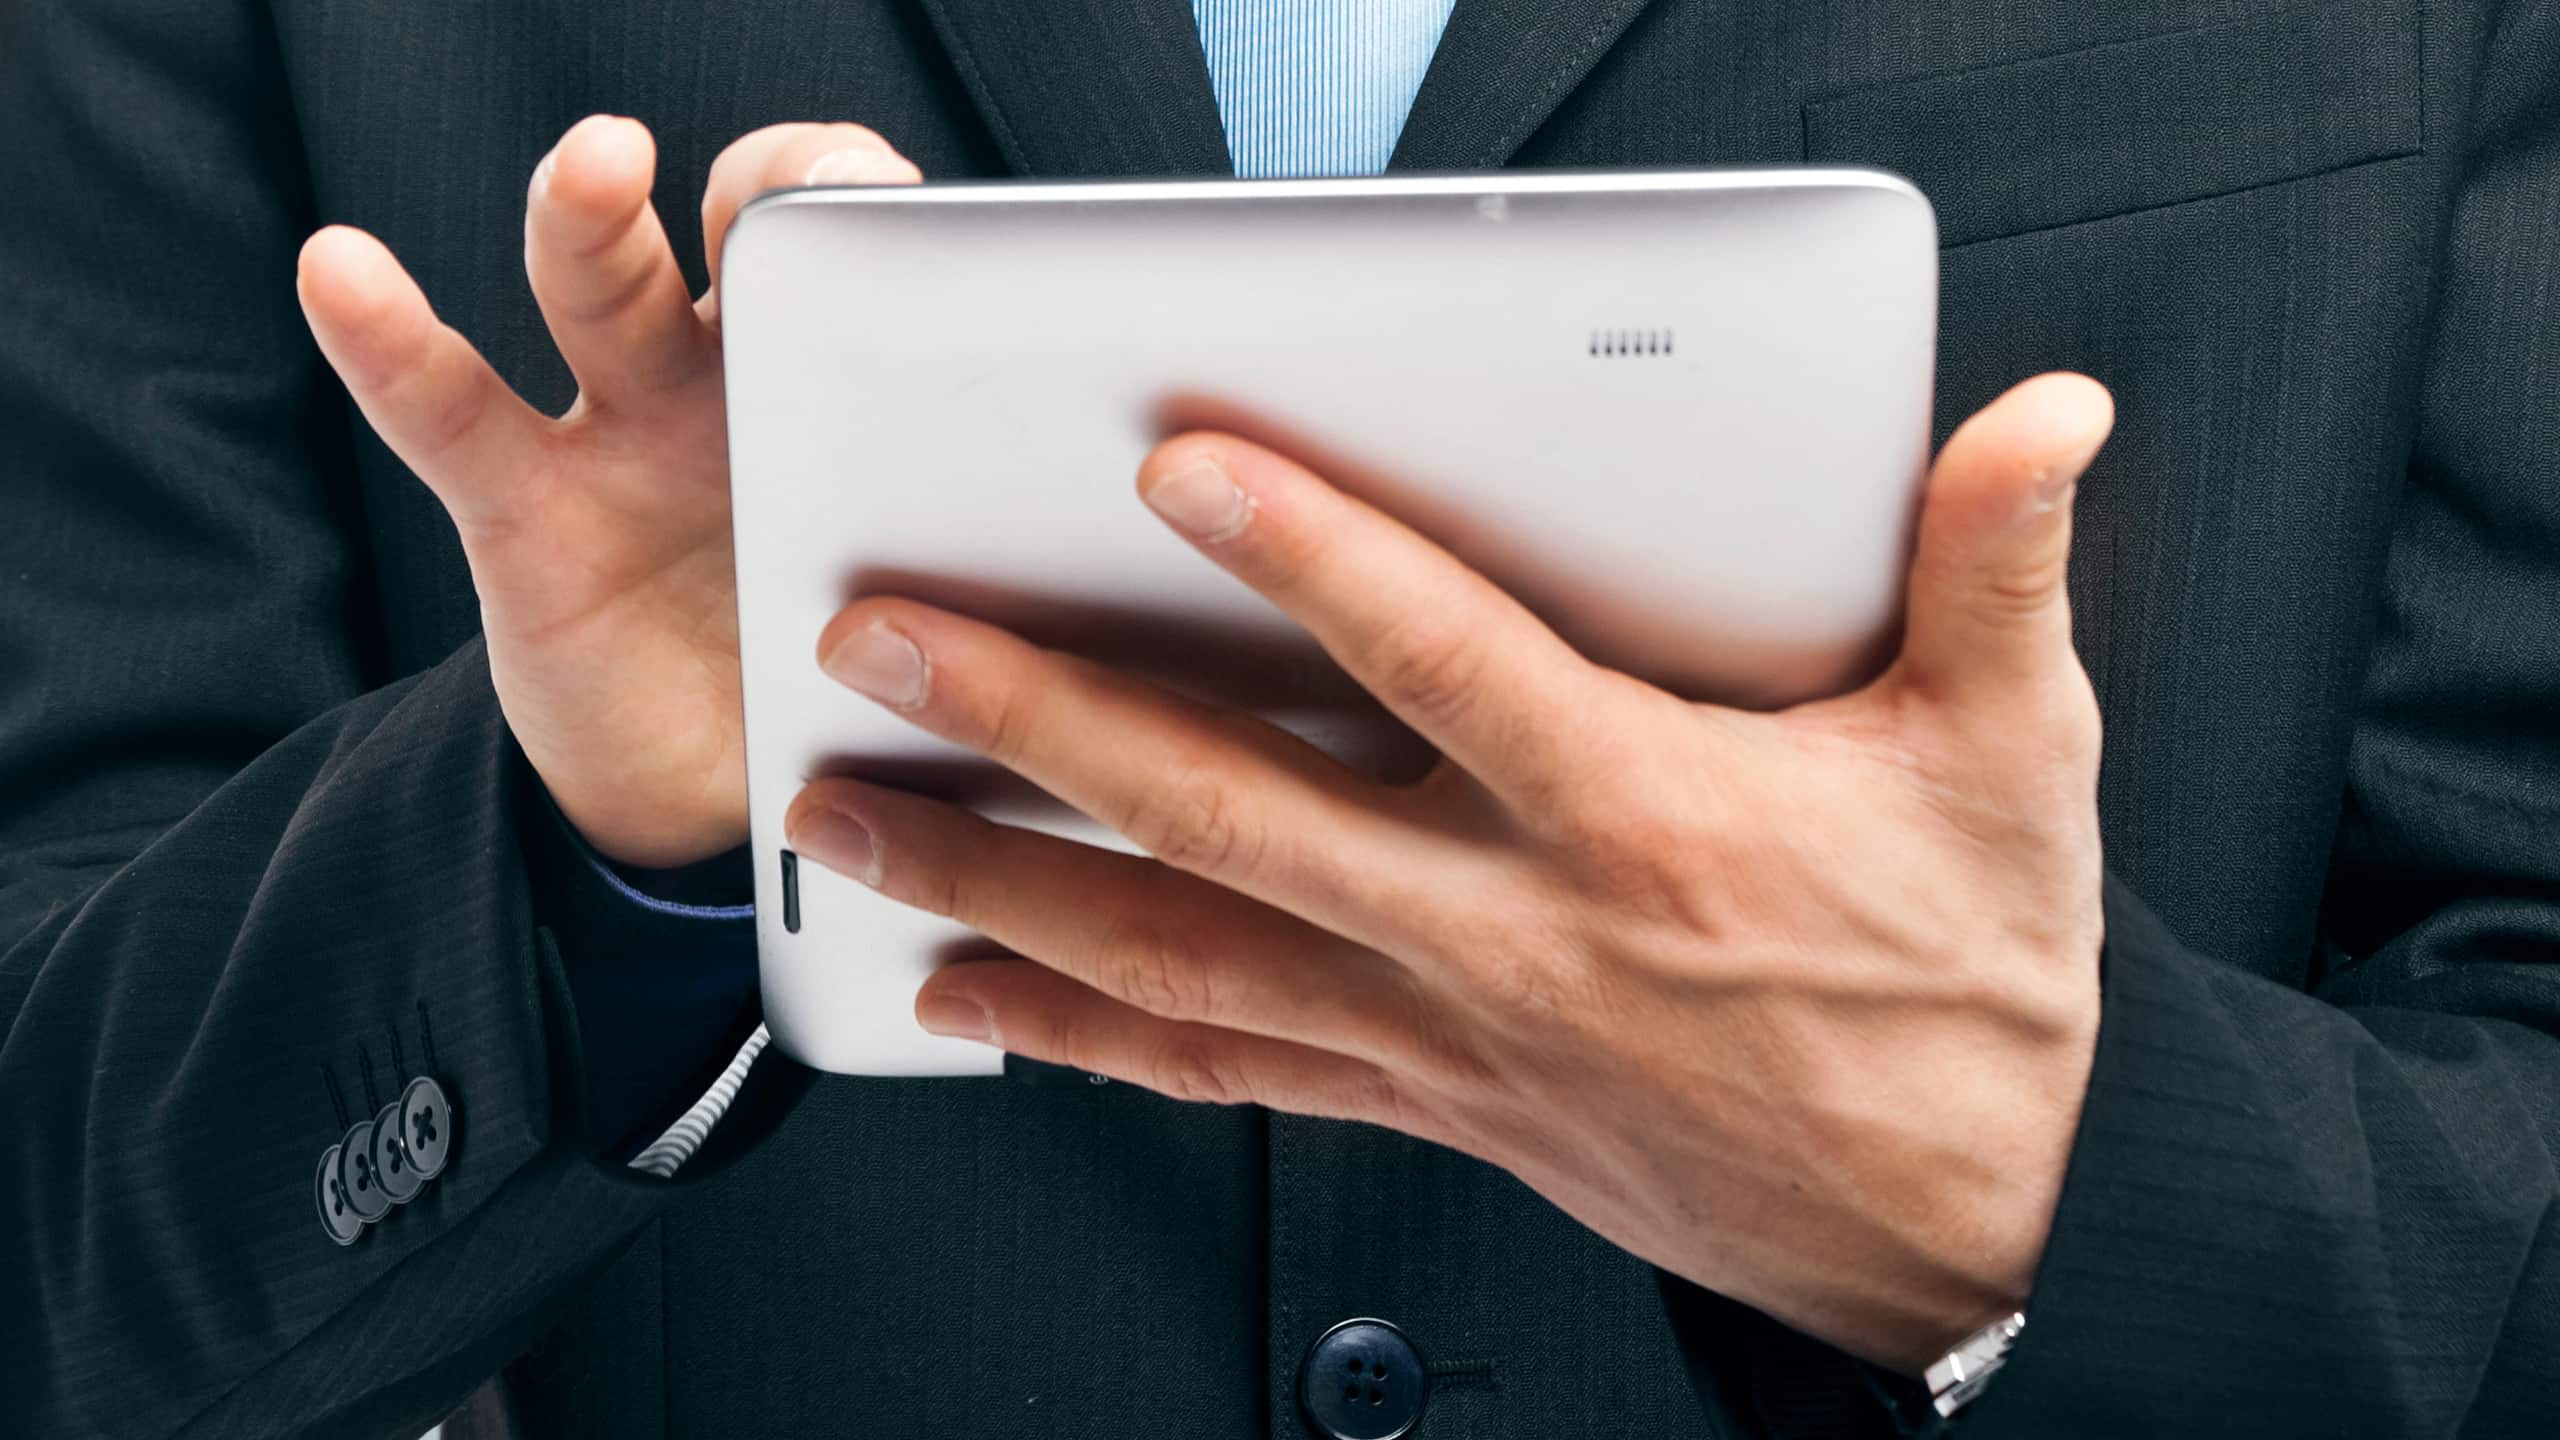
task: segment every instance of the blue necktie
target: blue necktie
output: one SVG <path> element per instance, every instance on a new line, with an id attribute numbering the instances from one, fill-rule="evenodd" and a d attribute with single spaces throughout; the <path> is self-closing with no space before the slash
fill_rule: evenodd
<path id="1" fill-rule="evenodd" d="M 1384 169 L 1452 8 L 1453 0 L 1192 0 L 1235 174 L 1247 178 L 1377 174 Z"/>

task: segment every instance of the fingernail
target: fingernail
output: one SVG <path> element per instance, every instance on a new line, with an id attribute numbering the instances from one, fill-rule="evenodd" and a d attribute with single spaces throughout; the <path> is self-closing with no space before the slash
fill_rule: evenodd
<path id="1" fill-rule="evenodd" d="M 997 1041 L 991 1015 L 984 1007 L 966 998 L 930 993 L 919 998 L 916 1013 L 920 1025 L 932 1034 L 992 1044 Z"/>
<path id="2" fill-rule="evenodd" d="M 2045 515 L 2070 505 L 2075 492 L 2078 475 L 2078 468 L 2048 468 L 2035 475 L 2030 498 L 2030 513 L 2037 515 Z"/>
<path id="3" fill-rule="evenodd" d="M 2081 451 L 2051 462 L 2035 474 L 2031 484 L 2028 509 L 2031 514 L 2041 516 L 2069 506 L 2075 497 L 2077 484 L 2104 447 L 2106 436 L 2102 433 L 2096 441 Z"/>
<path id="4" fill-rule="evenodd" d="M 1143 493 L 1143 500 L 1165 520 L 1199 541 L 1212 542 L 1227 540 L 1242 532 L 1252 519 L 1254 508 L 1251 498 L 1232 482 L 1222 467 L 1204 455 L 1155 483 Z"/>
<path id="5" fill-rule="evenodd" d="M 532 178 L 532 190 L 538 198 L 547 194 L 556 168 L 558 149 L 556 144 L 538 163 Z"/>
<path id="6" fill-rule="evenodd" d="M 804 807 L 792 822 L 787 837 L 793 849 L 833 871 L 875 888 L 881 883 L 880 852 L 869 828 L 850 814 L 819 802 Z"/>
<path id="7" fill-rule="evenodd" d="M 929 665 L 920 649 L 905 636 L 883 624 L 874 623 L 854 632 L 836 645 L 825 658 L 823 668 L 836 680 L 885 705 L 908 710 L 924 702 L 929 684 Z"/>
<path id="8" fill-rule="evenodd" d="M 867 138 L 821 156 L 811 163 L 803 178 L 805 185 L 845 184 L 881 182 L 898 178 L 896 164 L 884 140 Z"/>

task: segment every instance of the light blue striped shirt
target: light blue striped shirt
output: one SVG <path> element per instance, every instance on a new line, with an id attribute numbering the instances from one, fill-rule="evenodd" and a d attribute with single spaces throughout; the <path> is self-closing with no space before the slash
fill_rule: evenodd
<path id="1" fill-rule="evenodd" d="M 1450 13 L 1454 0 L 1192 0 L 1235 174 L 1242 178 L 1366 175 L 1384 170 Z"/>

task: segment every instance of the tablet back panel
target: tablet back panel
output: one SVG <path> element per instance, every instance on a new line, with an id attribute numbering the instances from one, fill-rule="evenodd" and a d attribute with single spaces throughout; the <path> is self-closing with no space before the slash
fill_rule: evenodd
<path id="1" fill-rule="evenodd" d="M 911 1016 L 914 989 L 935 964 L 971 951 L 966 932 L 783 853 L 782 815 L 808 777 L 841 772 L 945 795 L 1003 820 L 1127 849 L 1121 841 L 826 679 L 814 663 L 820 628 L 856 594 L 899 592 L 969 612 L 1266 714 L 1358 765 L 1386 773 L 1398 738 L 1278 613 L 1176 538 L 1135 499 L 1134 469 L 1157 438 L 1193 424 L 1229 428 L 1282 445 L 1441 541 L 1531 604 L 1588 654 L 1695 697 L 1769 707 L 1853 686 L 1889 653 L 1927 450 L 1936 301 L 1935 222 L 1916 190 L 1874 171 L 1540 173 L 1350 181 L 985 184 L 779 191 L 747 206 L 727 242 L 721 284 L 760 954 L 769 1025 L 786 1051 L 822 1070 L 885 1075 L 994 1073 L 995 1051 L 923 1034 Z"/>

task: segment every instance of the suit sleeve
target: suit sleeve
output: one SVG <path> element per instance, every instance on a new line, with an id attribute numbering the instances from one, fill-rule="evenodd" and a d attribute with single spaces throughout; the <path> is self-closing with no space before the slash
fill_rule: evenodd
<path id="1" fill-rule="evenodd" d="M 2213 958 L 2209 936 L 2178 937 L 2120 883 L 2108 882 L 2101 1032 L 2084 1114 L 2050 1240 L 2011 1361 L 1948 1430 L 1966 1440 L 2019 1437 L 2359 1435 L 2458 1437 L 2549 1434 L 2560 1421 L 2560 377 L 2560 6 L 2509 6 L 2493 26 L 2468 113 L 2451 117 L 2464 148 L 2448 226 L 2409 484 L 2397 517 L 2310 993 L 2269 983 Z M 1881 1414 L 1844 1399 L 1864 1386 L 1845 1359 L 1735 1306 L 1666 1279 L 1673 1315 L 1711 1402 L 1740 1406 L 1757 1434 L 1892 1435 Z"/>
<path id="2" fill-rule="evenodd" d="M 2303 1432 L 2445 1436 L 2540 1434 L 2560 1415 L 2560 381 L 2560 8 L 2510 5 L 2493 26 L 2466 117 L 2412 467 L 2388 560 L 2312 994 L 2251 979 L 2174 938 L 2128 894 L 2111 895 L 2102 1034 L 2083 1130 L 2017 1354 L 1961 1428 L 1965 1435 Z"/>
<path id="3" fill-rule="evenodd" d="M 24 0 L 0 14 L 0 498 L 0 1384 L 8 1433 L 50 1436 L 417 1433 L 538 1334 L 548 1315 L 657 1208 L 669 1187 L 596 1157 L 576 1010 L 560 951 L 582 937 L 540 924 L 522 838 L 532 780 L 506 732 L 478 643 L 396 684 L 368 672 L 360 527 L 348 489 L 346 405 L 302 330 L 290 277 L 310 216 L 295 123 L 260 7 L 242 0 Z M 324 1156 L 423 1075 L 449 1096 L 443 1171 L 341 1246 L 326 1229 Z M 689 1177 L 752 1141 L 759 1122 L 734 1111 Z M 668 931 L 635 943 L 752 945 L 734 923 L 720 940 Z"/>

